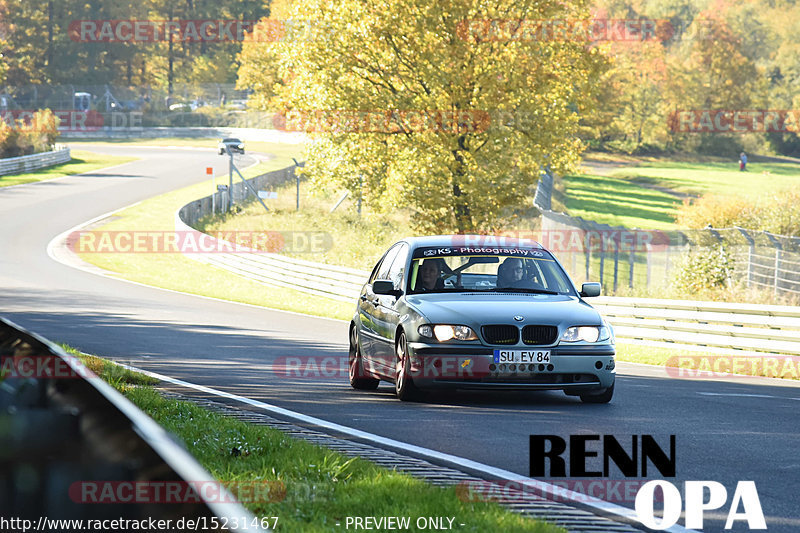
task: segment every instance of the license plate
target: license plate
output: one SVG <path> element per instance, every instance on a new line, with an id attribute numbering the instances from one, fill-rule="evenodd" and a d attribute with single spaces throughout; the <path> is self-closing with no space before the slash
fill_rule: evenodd
<path id="1" fill-rule="evenodd" d="M 541 363 L 551 363 L 550 350 L 506 350 L 494 349 L 494 363 L 513 363 L 518 364 Z"/>

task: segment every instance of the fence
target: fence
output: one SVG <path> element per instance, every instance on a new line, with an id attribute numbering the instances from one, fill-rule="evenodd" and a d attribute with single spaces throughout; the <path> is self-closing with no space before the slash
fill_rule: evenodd
<path id="1" fill-rule="evenodd" d="M 0 176 L 21 173 L 68 162 L 71 160 L 70 148 L 60 147 L 53 151 L 17 157 L 0 159 Z"/>
<path id="2" fill-rule="evenodd" d="M 668 231 L 632 229 L 598 223 L 552 211 L 553 175 L 547 172 L 540 180 L 533 201 L 542 214 L 542 241 L 555 251 L 575 281 L 601 281 L 606 292 L 615 293 L 621 286 L 656 288 L 665 287 L 677 273 L 677 267 L 689 252 L 712 254 L 721 247 L 726 251 L 719 256 L 723 269 L 722 275 L 754 287 L 771 290 L 776 294 L 800 295 L 800 237 L 791 237 L 739 228 Z M 559 245 L 568 242 L 568 247 Z"/>
<path id="3" fill-rule="evenodd" d="M 11 106 L 26 109 L 50 108 L 56 110 L 75 109 L 75 93 L 88 93 L 88 102 L 92 109 L 108 112 L 114 109 L 135 110 L 145 107 L 153 111 L 166 111 L 170 104 L 193 101 L 215 106 L 233 102 L 242 102 L 248 98 L 248 91 L 236 89 L 235 84 L 175 84 L 171 96 L 165 88 L 116 86 L 108 85 L 83 85 L 77 84 L 55 85 L 30 85 L 6 87 L 4 93 L 11 102 Z"/>
<path id="4" fill-rule="evenodd" d="M 178 520 L 209 523 L 223 522 L 236 531 L 260 531 L 251 515 L 168 433 L 107 383 L 93 374 L 75 357 L 65 354 L 60 348 L 4 319 L 0 320 L 0 419 L 0 516 L 33 521 L 37 530 L 63 530 L 59 527 L 43 525 L 42 517 L 52 520 L 171 520 L 174 526 Z M 199 484 L 216 489 L 216 494 L 199 489 L 189 494 L 185 488 Z M 163 496 L 165 487 L 178 488 L 178 495 L 171 501 Z M 153 496 L 154 487 L 161 487 L 161 497 Z M 166 530 L 184 530 L 179 527 L 166 527 Z M 26 529 L 22 525 L 3 529 Z"/>

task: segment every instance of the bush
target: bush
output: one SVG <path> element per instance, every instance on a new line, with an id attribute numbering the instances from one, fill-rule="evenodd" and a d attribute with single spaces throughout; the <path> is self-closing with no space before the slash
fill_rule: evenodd
<path id="1" fill-rule="evenodd" d="M 59 133 L 57 127 L 57 120 L 54 114 L 48 109 L 35 112 L 29 121 L 15 120 L 13 124 L 8 124 L 3 121 L 0 127 L 0 157 L 13 157 L 32 154 L 51 150 Z"/>
<path id="2" fill-rule="evenodd" d="M 678 210 L 675 218 L 678 225 L 692 229 L 701 229 L 710 225 L 715 228 L 727 228 L 735 226 L 753 230 L 766 231 L 777 234 L 793 236 L 800 235 L 800 191 L 788 190 L 775 195 L 763 196 L 754 201 L 750 199 L 712 195 L 708 195 L 692 201 L 686 200 Z"/>
<path id="3" fill-rule="evenodd" d="M 722 244 L 715 247 L 698 247 L 691 250 L 685 255 L 677 267 L 675 277 L 673 281 L 676 288 L 682 293 L 694 295 L 726 287 L 730 285 L 734 267 L 734 259 Z"/>

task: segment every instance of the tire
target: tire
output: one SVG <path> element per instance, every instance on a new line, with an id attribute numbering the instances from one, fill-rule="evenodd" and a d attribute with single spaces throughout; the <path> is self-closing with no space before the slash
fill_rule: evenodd
<path id="1" fill-rule="evenodd" d="M 581 394 L 580 397 L 581 401 L 585 403 L 598 404 L 602 404 L 609 403 L 613 396 L 615 384 L 612 384 L 609 388 L 605 389 L 602 393 L 598 394 Z"/>
<path id="2" fill-rule="evenodd" d="M 422 393 L 413 382 L 413 378 L 410 375 L 410 364 L 407 347 L 407 342 L 405 334 L 401 331 L 396 344 L 396 362 L 395 389 L 397 397 L 402 401 L 415 401 L 422 398 Z"/>
<path id="3" fill-rule="evenodd" d="M 363 362 L 360 348 L 357 337 L 356 326 L 354 325 L 350 330 L 349 361 L 349 379 L 351 387 L 357 390 L 374 390 L 378 387 L 380 380 L 367 376 L 363 369 Z"/>

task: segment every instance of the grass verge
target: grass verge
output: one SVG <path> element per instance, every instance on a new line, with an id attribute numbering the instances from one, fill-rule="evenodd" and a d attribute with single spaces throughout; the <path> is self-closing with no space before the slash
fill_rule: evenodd
<path id="1" fill-rule="evenodd" d="M 247 203 L 241 212 L 233 215 L 209 217 L 201 221 L 198 229 L 205 232 L 222 231 L 282 232 L 287 248 L 292 248 L 292 235 L 300 236 L 307 232 L 322 234 L 328 246 L 294 246 L 294 250 L 285 250 L 286 255 L 307 260 L 361 269 L 369 271 L 389 246 L 400 239 L 414 234 L 404 213 L 375 214 L 365 210 L 359 216 L 356 204 L 352 199 L 346 199 L 335 211 L 330 212 L 338 198 L 332 193 L 311 193 L 306 185 L 301 184 L 300 211 L 296 209 L 296 185 L 292 183 L 275 188 L 277 199 L 267 201 L 271 211 L 265 212 L 262 206 L 256 202 Z"/>
<path id="2" fill-rule="evenodd" d="M 108 381 L 159 424 L 182 440 L 190 453 L 218 480 L 226 484 L 248 486 L 264 484 L 265 490 L 247 492 L 257 496 L 241 503 L 258 517 L 279 517 L 275 529 L 279 531 L 326 532 L 341 531 L 346 517 L 381 516 L 411 517 L 409 530 L 416 531 L 416 517 L 454 517 L 453 527 L 466 532 L 509 531 L 540 533 L 564 533 L 563 529 L 510 512 L 492 502 L 462 501 L 456 487 L 440 488 L 402 473 L 382 468 L 360 458 L 350 458 L 320 446 L 289 437 L 285 433 L 269 427 L 247 423 L 213 413 L 190 402 L 165 399 L 152 387 L 142 384 L 142 380 L 151 379 L 125 370 L 121 375 L 112 363 L 92 356 L 80 356 L 102 377 Z"/>
<path id="3" fill-rule="evenodd" d="M 71 162 L 44 168 L 30 173 L 0 176 L 0 187 L 4 187 L 47 180 L 83 173 L 104 168 L 129 162 L 137 159 L 129 157 L 105 155 L 81 150 L 71 150 Z"/>
<path id="4" fill-rule="evenodd" d="M 709 373 L 715 372 L 718 377 L 723 373 L 732 372 L 738 375 L 800 380 L 800 357 L 782 356 L 759 357 L 753 356 L 742 356 L 696 351 L 680 348 L 664 347 L 627 343 L 622 340 L 617 343 L 617 360 L 621 361 L 684 369 L 684 375 L 700 377 L 709 377 Z"/>
<path id="5" fill-rule="evenodd" d="M 244 278 L 215 267 L 198 262 L 180 253 L 80 253 L 82 260 L 117 274 L 121 278 L 163 288 L 216 298 L 285 310 L 341 319 L 350 319 L 355 305 L 287 289 L 271 287 Z M 116 213 L 109 222 L 92 230 L 97 231 L 174 231 L 174 213 L 185 204 L 209 194 L 213 188 L 210 180 L 146 200 Z M 242 171 L 245 178 L 291 165 L 291 154 L 299 155 L 299 148 L 285 145 L 276 145 L 268 151 L 279 155 L 274 159 Z"/>

